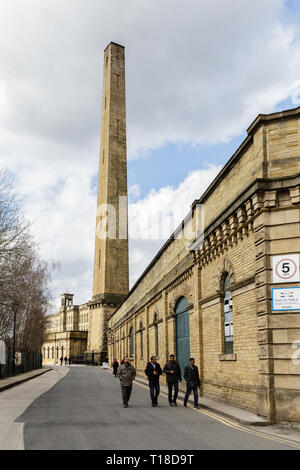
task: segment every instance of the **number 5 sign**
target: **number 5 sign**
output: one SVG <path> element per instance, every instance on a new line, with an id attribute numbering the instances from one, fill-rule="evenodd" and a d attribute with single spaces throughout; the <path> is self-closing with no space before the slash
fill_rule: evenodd
<path id="1" fill-rule="evenodd" d="M 299 271 L 299 254 L 294 254 L 290 255 L 273 256 L 273 283 L 282 283 L 297 282 L 300 280 Z"/>

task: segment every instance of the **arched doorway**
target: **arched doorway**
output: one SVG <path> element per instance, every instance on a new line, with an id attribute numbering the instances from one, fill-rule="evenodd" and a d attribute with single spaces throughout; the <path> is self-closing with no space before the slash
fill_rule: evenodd
<path id="1" fill-rule="evenodd" d="M 186 298 L 182 297 L 178 303 L 176 310 L 176 340 L 177 362 L 178 360 L 183 376 L 184 368 L 189 364 L 190 354 L 190 334 L 189 323 L 188 302 Z"/>

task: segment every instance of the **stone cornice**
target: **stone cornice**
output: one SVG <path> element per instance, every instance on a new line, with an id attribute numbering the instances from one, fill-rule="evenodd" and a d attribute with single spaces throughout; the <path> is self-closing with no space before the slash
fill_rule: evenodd
<path id="1" fill-rule="evenodd" d="M 205 239 L 219 226 L 244 204 L 251 198 L 254 194 L 259 193 L 263 194 L 266 191 L 270 191 L 294 188 L 300 185 L 300 174 L 290 177 L 271 179 L 257 179 L 242 191 L 233 201 L 228 208 L 227 208 L 216 217 L 205 229 Z M 191 249 L 197 249 L 197 240 L 195 240 L 190 246 Z M 198 203 L 202 202 L 199 199 Z"/>
<path id="2" fill-rule="evenodd" d="M 190 246 L 193 250 L 194 256 L 194 262 L 201 267 L 206 265 L 217 256 L 227 251 L 228 249 L 242 240 L 253 230 L 253 224 L 254 220 L 259 213 L 264 210 L 269 210 L 279 206 L 278 197 L 278 193 L 283 190 L 289 190 L 290 194 L 291 206 L 299 204 L 299 194 L 300 174 L 294 177 L 278 179 L 259 179 L 253 184 L 245 190 L 243 194 L 239 196 L 227 210 L 211 223 L 205 232 L 204 242 L 196 241 Z"/>
<path id="3" fill-rule="evenodd" d="M 89 308 L 96 308 L 102 306 L 107 306 L 116 307 L 116 308 L 123 302 L 127 295 L 121 294 L 107 293 L 103 293 L 93 296 L 92 300 L 87 303 L 87 306 L 89 306 Z"/>
<path id="4" fill-rule="evenodd" d="M 257 131 L 260 126 L 266 123 L 271 123 L 275 121 L 281 121 L 289 119 L 298 118 L 300 117 L 300 107 L 296 107 L 298 108 L 294 108 L 274 113 L 266 114 L 259 114 L 249 127 L 248 127 L 247 131 L 248 135 L 252 135 L 253 134 Z"/>

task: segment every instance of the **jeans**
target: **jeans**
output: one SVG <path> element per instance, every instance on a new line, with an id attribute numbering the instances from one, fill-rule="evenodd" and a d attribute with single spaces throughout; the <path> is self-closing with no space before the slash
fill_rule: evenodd
<path id="1" fill-rule="evenodd" d="M 193 390 L 194 396 L 194 407 L 198 407 L 198 390 L 197 386 L 193 387 L 188 387 L 187 385 L 186 395 L 185 393 L 184 403 L 186 404 L 190 395 L 192 390 Z"/>
<path id="2" fill-rule="evenodd" d="M 178 381 L 174 382 L 176 383 L 168 383 L 168 395 L 169 403 L 176 402 L 178 394 Z M 172 400 L 172 390 L 174 386 L 174 396 Z"/>
<path id="3" fill-rule="evenodd" d="M 130 398 L 132 389 L 132 386 L 128 387 L 129 386 L 121 386 L 121 387 L 122 394 L 123 404 L 127 404 Z"/>
<path id="4" fill-rule="evenodd" d="M 158 397 L 160 392 L 160 387 L 159 382 L 149 382 L 150 394 L 152 402 L 152 404 L 157 404 Z"/>

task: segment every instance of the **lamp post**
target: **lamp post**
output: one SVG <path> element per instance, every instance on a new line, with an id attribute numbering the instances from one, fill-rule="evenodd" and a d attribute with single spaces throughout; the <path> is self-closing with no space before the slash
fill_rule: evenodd
<path id="1" fill-rule="evenodd" d="M 15 363 L 16 345 L 16 323 L 17 311 L 17 307 L 15 303 L 13 306 L 14 319 L 13 324 L 13 353 L 12 372 L 13 377 L 15 374 Z"/>

